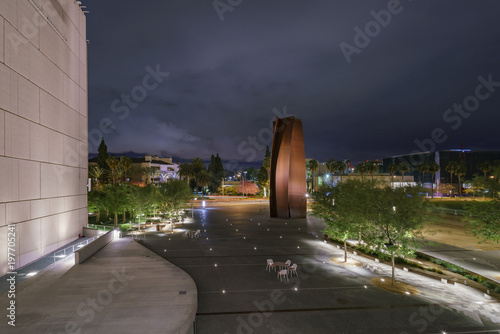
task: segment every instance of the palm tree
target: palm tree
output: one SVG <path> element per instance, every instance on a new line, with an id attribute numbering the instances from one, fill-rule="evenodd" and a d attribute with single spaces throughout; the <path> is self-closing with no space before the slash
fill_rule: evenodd
<path id="1" fill-rule="evenodd" d="M 460 164 L 456 170 L 455 173 L 457 175 L 458 179 L 459 195 L 461 199 L 462 196 L 462 192 L 461 177 L 466 175 L 467 171 L 467 169 L 465 165 L 464 164 Z"/>
<path id="2" fill-rule="evenodd" d="M 344 173 L 347 165 L 345 161 L 339 160 L 341 161 L 337 161 L 337 169 L 339 172 L 340 178 L 340 182 L 342 182 L 342 173 Z"/>
<path id="3" fill-rule="evenodd" d="M 96 180 L 96 188 L 99 189 L 100 187 L 99 181 L 100 181 L 102 177 L 106 174 L 106 170 L 98 166 L 94 166 L 89 169 L 89 177 Z"/>
<path id="4" fill-rule="evenodd" d="M 410 171 L 410 167 L 407 163 L 403 162 L 402 162 L 398 164 L 398 168 L 401 173 L 402 173 L 401 180 L 402 184 L 404 181 L 404 175 Z"/>
<path id="5" fill-rule="evenodd" d="M 391 163 L 387 165 L 387 169 L 390 174 L 391 178 L 391 182 L 393 181 L 394 175 L 398 170 L 398 166 L 396 164 L 392 163 Z"/>
<path id="6" fill-rule="evenodd" d="M 364 174 L 367 170 L 367 166 L 365 162 L 359 162 L 357 167 L 357 171 L 361 174 L 362 180 L 363 182 L 364 180 Z"/>
<path id="7" fill-rule="evenodd" d="M 158 171 L 158 167 L 142 167 L 141 170 L 142 175 L 146 177 L 146 184 L 148 184 L 152 183 L 152 176 Z"/>
<path id="8" fill-rule="evenodd" d="M 312 160 L 309 161 L 309 167 L 311 171 L 312 175 L 312 192 L 314 192 L 314 173 L 317 169 L 319 165 L 317 160 L 312 159 Z"/>
<path id="9" fill-rule="evenodd" d="M 118 184 L 121 184 L 122 182 L 122 180 L 125 174 L 125 169 L 120 165 L 118 165 L 115 169 L 115 176 L 118 181 Z"/>
<path id="10" fill-rule="evenodd" d="M 112 178 L 112 184 L 115 184 L 116 181 L 115 176 L 115 171 L 119 164 L 119 160 L 114 156 L 111 156 L 106 159 L 107 166 L 108 165 L 111 170 Z"/>
<path id="11" fill-rule="evenodd" d="M 372 182 L 374 179 L 373 180 L 374 175 L 372 174 L 376 173 L 379 168 L 376 162 L 377 161 L 368 161 L 366 167 L 367 171 L 371 174 Z"/>
<path id="12" fill-rule="evenodd" d="M 346 169 L 345 172 L 348 173 L 347 167 L 348 169 L 348 167 L 351 163 L 352 162 L 348 159 L 344 160 L 344 161 L 346 165 Z"/>
<path id="13" fill-rule="evenodd" d="M 333 159 L 329 159 L 325 164 L 327 171 L 328 172 L 331 177 L 332 175 L 332 182 L 333 180 L 333 176 L 335 172 L 337 162 Z"/>
<path id="14" fill-rule="evenodd" d="M 309 185 L 311 181 L 311 173 L 309 165 L 309 164 L 306 160 L 305 164 L 306 172 L 306 176 L 307 190 L 309 193 Z M 312 190 L 311 191 L 312 193 Z"/>
<path id="15" fill-rule="evenodd" d="M 192 165 L 189 163 L 182 163 L 181 165 L 180 163 L 178 170 L 178 174 L 180 179 L 188 181 L 193 177 L 193 172 Z"/>
<path id="16" fill-rule="evenodd" d="M 458 168 L 458 163 L 454 161 L 450 161 L 447 165 L 445 169 L 446 169 L 446 171 L 450 173 L 450 183 L 453 187 L 453 174 L 455 174 Z M 451 198 L 451 193 L 450 196 Z"/>
<path id="17" fill-rule="evenodd" d="M 195 191 L 197 195 L 198 191 L 198 188 L 200 183 L 199 181 L 199 177 L 202 172 L 206 170 L 205 165 L 204 167 L 203 163 L 199 157 L 195 157 L 191 162 L 191 167 L 192 177 L 194 178 L 196 186 Z"/>
<path id="18" fill-rule="evenodd" d="M 482 173 L 483 171 L 484 179 L 488 178 L 487 177 L 487 175 L 490 171 L 491 172 L 492 167 L 490 163 L 486 161 L 485 161 L 479 164 L 479 169 Z"/>
<path id="19" fill-rule="evenodd" d="M 329 172 L 332 176 L 335 171 L 335 167 L 336 161 L 333 159 L 331 159 L 327 161 L 325 165 L 328 172 Z"/>
<path id="20" fill-rule="evenodd" d="M 120 159 L 120 166 L 123 168 L 124 172 L 124 176 L 126 177 L 129 172 L 132 168 L 133 163 L 132 159 L 129 158 L 125 156 L 121 156 Z"/>
<path id="21" fill-rule="evenodd" d="M 434 161 L 432 161 L 431 163 L 430 161 L 428 168 L 428 172 L 431 173 L 432 176 L 431 181 L 431 188 L 432 192 L 431 197 L 433 198 L 434 191 L 433 185 L 434 187 L 434 179 L 435 175 L 440 169 L 440 168 L 439 164 Z M 437 184 L 437 179 L 436 182 Z"/>
<path id="22" fill-rule="evenodd" d="M 417 167 L 418 171 L 422 173 L 422 177 L 421 182 L 423 187 L 424 183 L 425 173 L 429 171 L 429 164 L 427 162 L 423 162 Z"/>
<path id="23" fill-rule="evenodd" d="M 210 184 L 212 180 L 212 176 L 211 175 L 208 171 L 204 170 L 201 170 L 198 174 L 196 179 L 198 184 L 202 187 L 202 198 L 204 195 L 205 187 L 209 185 Z"/>

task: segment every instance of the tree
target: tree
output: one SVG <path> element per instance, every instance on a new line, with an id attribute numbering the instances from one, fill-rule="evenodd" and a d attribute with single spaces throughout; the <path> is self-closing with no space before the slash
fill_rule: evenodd
<path id="1" fill-rule="evenodd" d="M 246 178 L 246 179 L 250 181 L 254 181 L 256 177 L 257 171 L 254 167 L 250 167 L 247 169 Z"/>
<path id="2" fill-rule="evenodd" d="M 347 239 L 357 237 L 365 229 L 366 223 L 365 210 L 367 207 L 367 197 L 373 187 L 373 183 L 356 180 L 348 180 L 345 182 L 341 183 L 334 187 L 329 185 L 320 188 L 314 195 L 314 201 L 312 205 L 313 216 L 314 215 L 323 219 L 327 225 L 325 233 L 333 236 L 344 243 L 344 261 L 347 262 Z"/>
<path id="3" fill-rule="evenodd" d="M 211 161 L 208 167 L 208 172 L 210 173 L 211 177 L 211 181 L 209 185 L 209 190 L 210 188 L 211 193 L 215 193 L 220 186 L 221 185 L 221 181 L 225 174 L 224 168 L 220 157 L 218 153 L 215 157 L 212 153 L 211 160 Z"/>
<path id="4" fill-rule="evenodd" d="M 159 185 L 158 190 L 162 200 L 165 211 L 169 212 L 171 215 L 176 213 L 184 208 L 189 200 L 191 196 L 191 192 L 187 182 L 183 180 L 173 180 L 169 182 Z"/>
<path id="5" fill-rule="evenodd" d="M 333 159 L 331 159 L 327 161 L 325 165 L 327 170 L 330 175 L 333 175 L 336 169 L 336 161 Z"/>
<path id="6" fill-rule="evenodd" d="M 150 167 L 149 166 L 147 167 L 142 167 L 141 169 L 141 173 L 145 178 L 146 182 L 144 183 L 148 184 L 152 183 L 153 177 L 158 171 L 159 173 L 159 167 L 154 166 Z"/>
<path id="7" fill-rule="evenodd" d="M 182 180 L 190 181 L 190 179 L 194 177 L 192 166 L 190 163 L 183 163 L 179 165 L 178 172 L 179 178 Z"/>
<path id="8" fill-rule="evenodd" d="M 336 168 L 339 173 L 340 178 L 340 182 L 342 182 L 342 175 L 344 172 L 346 168 L 346 162 L 340 160 L 336 162 Z"/>
<path id="9" fill-rule="evenodd" d="M 391 177 L 391 182 L 393 179 L 394 175 L 398 170 L 398 166 L 396 165 L 397 164 L 391 163 L 387 165 L 387 170 L 389 173 Z"/>
<path id="10" fill-rule="evenodd" d="M 150 213 L 153 208 L 153 204 L 156 199 L 156 195 L 157 189 L 154 185 L 149 184 L 145 186 L 133 186 L 131 189 L 131 196 L 130 196 L 133 209 L 138 214 L 139 218 L 139 228 L 140 230 L 141 219 L 141 215 Z"/>
<path id="11" fill-rule="evenodd" d="M 268 170 L 269 172 L 270 168 L 271 152 L 270 153 L 269 146 L 266 146 L 266 151 L 262 166 Z"/>
<path id="12" fill-rule="evenodd" d="M 376 173 L 377 172 L 379 168 L 376 161 L 368 161 L 366 164 L 366 171 L 370 173 L 371 175 L 372 181 L 374 181 L 374 173 Z"/>
<path id="13" fill-rule="evenodd" d="M 123 167 L 124 173 L 124 174 L 125 179 L 131 170 L 133 165 L 133 160 L 125 156 L 121 156 L 120 159 L 120 165 L 122 169 Z"/>
<path id="14" fill-rule="evenodd" d="M 441 199 L 443 194 L 451 194 L 452 190 L 453 190 L 453 186 L 450 184 L 445 183 L 441 183 L 437 185 L 437 191 L 441 193 Z"/>
<path id="15" fill-rule="evenodd" d="M 96 222 L 100 222 L 100 210 L 105 209 L 106 209 L 105 204 L 105 195 L 102 191 L 96 190 L 93 190 L 89 191 L 87 196 L 88 206 L 88 212 L 91 213 L 96 213 Z"/>
<path id="16" fill-rule="evenodd" d="M 431 175 L 431 196 L 433 199 L 434 193 L 434 182 L 436 181 L 437 184 L 437 180 L 434 180 L 435 176 L 436 173 L 439 172 L 440 168 L 439 164 L 434 161 L 433 161 L 431 162 L 430 162 L 428 167 L 428 171 Z"/>
<path id="17" fill-rule="evenodd" d="M 118 184 L 122 184 L 123 179 L 125 175 L 125 169 L 120 165 L 118 165 L 114 170 L 115 177 L 118 182 Z"/>
<path id="18" fill-rule="evenodd" d="M 198 188 L 200 184 L 199 179 L 202 172 L 206 172 L 206 169 L 201 160 L 198 156 L 191 161 L 191 170 L 192 176 L 195 182 L 195 191 L 196 195 L 198 192 Z M 203 178 L 204 176 L 205 175 L 201 176 Z M 203 191 L 202 194 L 203 196 Z"/>
<path id="19" fill-rule="evenodd" d="M 211 183 L 212 179 L 212 177 L 209 172 L 203 169 L 198 173 L 196 178 L 197 182 L 197 186 L 198 185 L 202 187 L 202 198 L 205 194 L 205 187 L 209 185 Z"/>
<path id="20" fill-rule="evenodd" d="M 488 201 L 475 201 L 466 204 L 465 208 L 469 210 L 470 216 L 468 223 L 470 229 L 477 238 L 483 239 L 483 241 L 491 241 L 499 243 L 500 239 L 500 201 L 496 200 Z"/>
<path id="21" fill-rule="evenodd" d="M 114 156 L 109 156 L 106 161 L 107 164 L 110 170 L 111 170 L 112 182 L 113 186 L 116 182 L 116 178 L 115 175 L 116 169 L 119 165 L 119 160 Z"/>
<path id="22" fill-rule="evenodd" d="M 426 162 L 422 162 L 417 168 L 420 173 L 422 173 L 421 185 L 423 186 L 424 185 L 425 173 L 429 171 L 429 164 Z"/>
<path id="23" fill-rule="evenodd" d="M 357 168 L 358 173 L 362 174 L 361 175 L 361 180 L 364 181 L 364 173 L 367 172 L 367 166 L 365 162 L 359 162 Z"/>
<path id="24" fill-rule="evenodd" d="M 246 181 L 240 182 L 236 188 L 236 190 L 238 193 L 242 193 L 248 195 L 256 195 L 259 191 L 259 189 L 257 185 L 253 182 L 245 180 Z M 243 183 L 243 182 L 244 182 L 244 186 Z"/>
<path id="25" fill-rule="evenodd" d="M 464 164 L 460 164 L 456 170 L 455 173 L 457 175 L 458 179 L 459 195 L 461 199 L 462 196 L 462 190 L 461 177 L 465 176 L 467 172 L 467 169 L 465 165 Z"/>
<path id="26" fill-rule="evenodd" d="M 398 164 L 398 168 L 401 173 L 402 173 L 401 180 L 402 184 L 404 181 L 404 175 L 410 171 L 410 167 L 407 163 L 403 162 L 402 162 Z"/>
<path id="27" fill-rule="evenodd" d="M 481 163 L 480 162 L 479 167 L 478 165 L 479 169 L 483 174 L 485 179 L 487 178 L 487 174 L 491 172 L 492 168 L 492 166 L 489 162 L 485 161 Z"/>
<path id="28" fill-rule="evenodd" d="M 127 204 L 127 188 L 122 185 L 106 185 L 103 190 L 104 192 L 104 198 L 105 206 L 110 213 L 114 215 L 114 226 L 117 227 L 118 225 L 118 214 L 123 212 L 126 208 Z"/>
<path id="29" fill-rule="evenodd" d="M 98 166 L 94 166 L 89 168 L 89 176 L 90 178 L 95 180 L 96 182 L 96 189 L 99 190 L 100 188 L 100 182 L 106 174 L 107 171 Z"/>
<path id="30" fill-rule="evenodd" d="M 314 174 L 316 170 L 317 170 L 319 165 L 317 160 L 316 160 L 313 159 L 308 162 L 309 168 L 311 170 L 312 178 L 312 192 L 314 192 Z"/>
<path id="31" fill-rule="evenodd" d="M 445 168 L 446 171 L 450 173 L 450 184 L 453 185 L 453 176 L 456 172 L 458 168 L 458 163 L 454 161 L 450 161 Z"/>
<path id="32" fill-rule="evenodd" d="M 394 286 L 395 270 L 395 256 L 410 256 L 416 247 L 415 235 L 423 225 L 427 217 L 427 202 L 421 194 L 423 189 L 419 187 L 410 187 L 406 189 L 398 188 L 393 190 L 389 187 L 373 187 L 370 192 L 370 199 L 367 201 L 369 212 L 366 217 L 370 225 L 368 231 L 365 235 L 365 239 L 371 244 L 377 247 L 379 251 L 390 254 L 392 265 L 392 283 Z"/>
<path id="33" fill-rule="evenodd" d="M 107 147 L 105 143 L 103 136 L 100 144 L 98 148 L 98 152 L 97 161 L 98 167 L 105 170 L 109 170 L 109 168 L 107 164 L 107 160 L 109 156 L 107 151 Z"/>
<path id="34" fill-rule="evenodd" d="M 257 184 L 263 194 L 263 197 L 267 197 L 267 189 L 269 186 L 269 174 L 267 169 L 263 166 L 262 166 L 259 170 L 257 174 Z"/>

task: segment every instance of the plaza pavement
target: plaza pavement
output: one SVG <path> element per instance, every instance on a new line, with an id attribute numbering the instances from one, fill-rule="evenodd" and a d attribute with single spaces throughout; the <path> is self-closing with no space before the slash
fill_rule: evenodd
<path id="1" fill-rule="evenodd" d="M 180 228 L 194 230 L 201 229 L 202 237 L 198 239 L 182 239 L 181 234 L 147 233 L 141 243 L 186 272 L 194 279 L 198 288 L 198 309 L 196 319 L 196 333 L 274 333 L 443 333 L 500 333 L 500 306 L 497 301 L 487 301 L 481 293 L 468 287 L 446 284 L 411 273 L 407 273 L 397 270 L 397 279 L 419 288 L 420 294 L 411 296 L 395 294 L 377 288 L 369 282 L 373 277 L 390 277 L 390 267 L 359 257 L 354 257 L 363 263 L 363 267 L 345 267 L 331 263 L 330 258 L 342 256 L 343 252 L 335 247 L 322 241 L 319 226 L 304 219 L 288 220 L 270 219 L 267 205 L 252 204 L 197 209 L 193 220 L 189 219 Z M 265 271 L 267 258 L 277 261 L 290 260 L 298 265 L 299 277 L 281 282 L 276 277 L 276 273 Z"/>
<path id="2" fill-rule="evenodd" d="M 3 312 L 0 324 L 0 333 L 36 333 L 51 334 L 72 333 L 76 334 L 151 333 L 167 333 L 172 334 L 191 333 L 197 306 L 197 291 L 195 283 L 186 273 L 138 244 L 130 238 L 116 239 L 103 248 L 91 258 L 79 265 L 73 265 L 74 259 L 63 260 L 32 277 L 16 285 L 15 298 L 9 298 L 7 292 L 0 295 L 0 302 Z M 11 299 L 15 301 L 15 327 L 9 327 L 6 308 Z"/>

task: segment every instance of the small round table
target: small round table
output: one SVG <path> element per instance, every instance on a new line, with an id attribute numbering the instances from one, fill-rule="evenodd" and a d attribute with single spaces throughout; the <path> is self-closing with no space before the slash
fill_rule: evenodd
<path id="1" fill-rule="evenodd" d="M 279 267 L 281 271 L 282 268 L 288 267 L 288 265 L 286 263 L 282 262 L 275 262 L 275 266 Z"/>

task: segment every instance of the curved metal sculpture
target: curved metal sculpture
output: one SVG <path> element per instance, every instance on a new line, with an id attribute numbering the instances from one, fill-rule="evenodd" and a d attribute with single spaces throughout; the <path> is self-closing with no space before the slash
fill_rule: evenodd
<path id="1" fill-rule="evenodd" d="M 270 211 L 271 217 L 284 218 L 306 218 L 306 181 L 305 156 L 303 134 L 301 120 L 291 117 L 280 119 L 277 117 L 273 124 L 274 130 L 271 155 L 270 178 Z"/>

